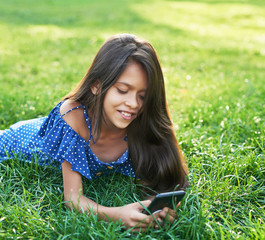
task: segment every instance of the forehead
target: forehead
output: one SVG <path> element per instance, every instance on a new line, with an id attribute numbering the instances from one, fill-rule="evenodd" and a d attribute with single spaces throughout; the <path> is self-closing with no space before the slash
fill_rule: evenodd
<path id="1" fill-rule="evenodd" d="M 131 62 L 125 69 L 124 71 L 118 79 L 115 84 L 123 85 L 140 90 L 146 90 L 147 86 L 147 74 L 143 67 L 142 68 L 141 64 L 135 62 Z"/>

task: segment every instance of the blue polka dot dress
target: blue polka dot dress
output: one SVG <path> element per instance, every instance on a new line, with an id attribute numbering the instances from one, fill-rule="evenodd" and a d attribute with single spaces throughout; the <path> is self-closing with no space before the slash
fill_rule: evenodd
<path id="1" fill-rule="evenodd" d="M 110 163 L 105 163 L 99 160 L 95 154 L 92 151 L 89 145 L 90 141 L 94 141 L 92 134 L 90 133 L 90 138 L 87 142 L 64 121 L 63 116 L 69 112 L 77 108 L 83 108 L 84 115 L 89 129 L 91 133 L 91 123 L 85 106 L 83 105 L 77 107 L 70 110 L 63 115 L 60 114 L 60 106 L 62 105 L 63 101 L 62 101 L 53 109 L 47 117 L 39 118 L 25 121 L 21 121 L 13 125 L 8 129 L 4 130 L 0 130 L 0 162 L 5 160 L 14 158 L 29 162 L 33 161 L 37 161 L 42 165 L 52 164 L 56 162 L 61 163 L 65 161 L 69 162 L 72 166 L 72 170 L 78 172 L 90 180 L 99 176 L 117 172 L 128 176 L 135 177 L 130 158 L 128 148 L 118 160 Z M 61 164 L 58 165 L 61 169 Z"/>

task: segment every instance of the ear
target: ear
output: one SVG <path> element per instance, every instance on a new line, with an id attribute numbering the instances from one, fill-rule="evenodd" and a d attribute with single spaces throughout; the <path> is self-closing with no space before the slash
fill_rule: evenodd
<path id="1" fill-rule="evenodd" d="M 100 92 L 100 85 L 98 81 L 96 81 L 91 87 L 91 91 L 94 95 L 98 95 Z"/>

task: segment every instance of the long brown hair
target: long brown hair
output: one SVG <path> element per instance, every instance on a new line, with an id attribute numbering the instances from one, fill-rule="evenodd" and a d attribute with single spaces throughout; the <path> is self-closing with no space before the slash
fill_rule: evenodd
<path id="1" fill-rule="evenodd" d="M 92 119 L 94 130 L 99 137 L 101 124 L 103 119 L 103 103 L 105 95 L 108 90 L 118 79 L 125 69 L 128 64 L 132 61 L 140 64 L 147 73 L 148 85 L 143 105 L 142 110 L 138 116 L 128 127 L 128 146 L 136 178 L 140 178 L 145 185 L 158 192 L 174 190 L 186 187 L 187 183 L 186 177 L 187 171 L 186 164 L 178 145 L 174 132 L 167 108 L 163 75 L 158 57 L 154 49 L 151 44 L 132 35 L 128 34 L 120 34 L 112 37 L 105 42 L 99 50 L 85 76 L 75 90 L 65 96 L 65 99 L 69 98 L 75 101 L 82 102 L 93 114 Z M 95 84 L 99 84 L 99 93 L 94 95 L 90 90 Z"/>

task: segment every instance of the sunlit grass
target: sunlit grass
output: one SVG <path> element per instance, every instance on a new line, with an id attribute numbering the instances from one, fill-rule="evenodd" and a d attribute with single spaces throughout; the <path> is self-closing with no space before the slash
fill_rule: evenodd
<path id="1" fill-rule="evenodd" d="M 50 239 L 158 239 L 261 239 L 265 238 L 264 217 L 265 196 L 264 192 L 265 166 L 264 152 L 265 148 L 265 104 L 264 100 L 265 92 L 265 34 L 265 3 L 260 0 L 246 0 L 228 1 L 222 0 L 164 1 L 160 0 L 144 1 L 117 0 L 113 1 L 61 0 L 36 1 L 30 0 L 0 1 L 0 129 L 4 129 L 17 121 L 47 115 L 53 106 L 83 77 L 99 47 L 108 36 L 121 32 L 130 32 L 149 40 L 157 50 L 165 74 L 168 102 L 179 143 L 186 157 L 190 172 L 189 179 L 190 183 L 186 197 L 178 210 L 179 220 L 172 226 L 166 226 L 161 229 L 133 235 L 130 230 L 125 231 L 120 223 L 105 223 L 96 217 L 69 211 L 63 205 L 63 190 L 61 173 L 50 168 L 21 163 L 17 161 L 8 161 L 0 164 L 0 238 L 7 239 L 23 238 Z M 111 178 L 102 178 L 91 182 L 85 180 L 85 189 L 86 195 L 108 206 L 116 206 L 135 201 L 139 197 L 135 186 L 126 178 L 118 176 Z"/>

